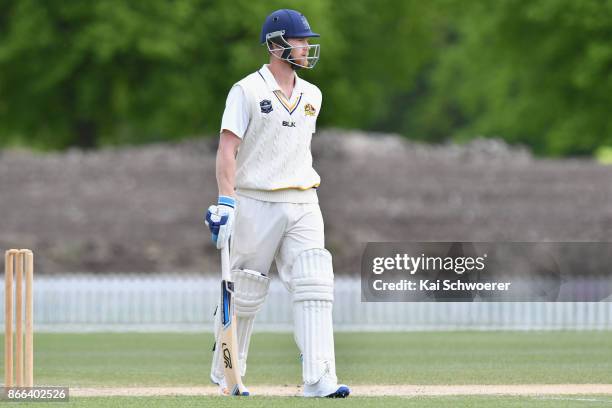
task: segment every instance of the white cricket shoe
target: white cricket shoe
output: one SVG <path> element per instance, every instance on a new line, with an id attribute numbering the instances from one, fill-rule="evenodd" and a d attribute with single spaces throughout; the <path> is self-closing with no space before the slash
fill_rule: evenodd
<path id="1" fill-rule="evenodd" d="M 311 385 L 305 384 L 303 393 L 305 397 L 315 397 L 338 398 L 346 398 L 350 394 L 350 390 L 348 386 L 343 384 L 338 384 L 330 379 L 326 375 L 322 378 L 316 383 Z"/>
<path id="2" fill-rule="evenodd" d="M 210 378 L 212 383 L 216 384 L 219 388 L 218 390 L 220 395 L 228 395 L 230 394 L 229 389 L 226 384 L 224 377 L 216 378 L 215 378 L 212 374 Z"/>
<path id="3" fill-rule="evenodd" d="M 219 395 L 230 396 L 228 395 L 241 396 L 249 396 L 250 394 L 249 392 L 245 387 L 241 395 L 238 391 L 237 385 L 234 390 L 230 390 L 227 385 L 224 377 L 219 378 L 215 378 L 212 374 L 210 378 L 214 384 L 218 385 L 218 389 Z"/>

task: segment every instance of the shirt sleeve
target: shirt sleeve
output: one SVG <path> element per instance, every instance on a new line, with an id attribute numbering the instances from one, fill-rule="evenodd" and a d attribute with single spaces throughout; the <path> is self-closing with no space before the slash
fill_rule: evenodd
<path id="1" fill-rule="evenodd" d="M 231 89 L 227 97 L 225 109 L 223 114 L 220 132 L 224 130 L 228 130 L 232 132 L 241 139 L 243 138 L 249 124 L 250 118 L 250 112 L 246 98 L 242 87 L 238 85 L 234 85 Z"/>

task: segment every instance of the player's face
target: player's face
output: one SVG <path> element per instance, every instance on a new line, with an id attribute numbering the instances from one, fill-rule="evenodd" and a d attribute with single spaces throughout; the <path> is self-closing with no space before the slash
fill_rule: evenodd
<path id="1" fill-rule="evenodd" d="M 297 47 L 292 50 L 291 56 L 294 60 L 294 62 L 300 65 L 306 66 L 310 65 L 307 58 L 309 54 L 309 38 L 293 38 L 286 41 L 293 47 Z"/>

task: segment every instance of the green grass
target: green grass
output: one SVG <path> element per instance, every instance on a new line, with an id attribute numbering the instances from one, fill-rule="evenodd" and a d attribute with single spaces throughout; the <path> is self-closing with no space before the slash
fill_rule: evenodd
<path id="1" fill-rule="evenodd" d="M 340 338 L 337 348 L 339 371 L 343 380 L 350 383 L 429 384 L 514 384 L 537 383 L 612 383 L 612 332 L 460 332 L 430 333 L 355 334 Z"/>
<path id="2" fill-rule="evenodd" d="M 612 402 L 612 396 L 589 396 L 529 397 L 476 396 L 438 397 L 410 397 L 406 398 L 394 397 L 352 397 L 346 400 L 318 400 L 284 397 L 273 398 L 269 397 L 229 398 L 217 397 L 165 397 L 151 398 L 125 397 L 103 398 L 73 398 L 69 403 L 52 403 L 53 408 L 70 407 L 143 408 L 169 407 L 167 408 L 180 407 L 250 408 L 287 407 L 305 408 L 316 407 L 361 407 L 365 408 L 390 407 L 409 407 L 428 408 L 451 407 L 455 408 L 472 407 L 519 408 L 536 407 L 540 408 L 593 407 L 610 406 Z M 40 407 L 40 403 L 8 403 L 3 406 L 28 407 Z"/>
<path id="3" fill-rule="evenodd" d="M 340 379 L 349 385 L 364 384 L 459 384 L 612 383 L 612 332 L 417 332 L 413 333 L 336 333 L 337 370 Z M 40 334 L 35 335 L 35 382 L 40 385 L 108 387 L 151 386 L 195 386 L 208 385 L 212 334 L 146 333 Z M 299 356 L 291 333 L 261 333 L 254 335 L 245 382 L 249 387 L 258 384 L 296 385 L 301 382 Z M 612 404 L 611 396 L 552 397 L 537 397 L 458 396 L 454 397 L 374 398 L 351 398 L 351 406 L 454 406 L 532 407 L 597 406 Z M 296 398 L 251 398 L 247 401 L 209 397 L 161 397 L 157 398 L 114 397 L 110 398 L 72 398 L 70 406 L 165 407 L 198 405 L 220 407 L 239 406 L 322 406 L 326 404 L 347 404 L 343 401 L 315 401 Z"/>
<path id="4" fill-rule="evenodd" d="M 349 384 L 517 384 L 540 383 L 612 383 L 612 332 L 418 332 L 414 333 L 336 333 L 337 372 L 341 380 Z M 109 333 L 105 334 L 37 334 L 35 338 L 35 377 L 38 384 L 77 386 L 184 386 L 208 384 L 212 338 L 212 334 Z M 262 333 L 254 335 L 248 363 L 247 384 L 299 384 L 301 376 L 299 355 L 290 333 Z"/>

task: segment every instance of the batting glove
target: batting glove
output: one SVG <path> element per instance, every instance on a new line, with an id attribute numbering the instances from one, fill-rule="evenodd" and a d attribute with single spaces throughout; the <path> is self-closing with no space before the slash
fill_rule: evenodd
<path id="1" fill-rule="evenodd" d="M 219 196 L 218 203 L 219 204 L 210 206 L 206 214 L 205 221 L 211 232 L 212 242 L 216 245 L 217 249 L 223 249 L 228 243 L 233 230 L 234 213 L 236 204 L 234 198 L 227 196 Z"/>

